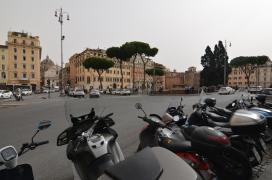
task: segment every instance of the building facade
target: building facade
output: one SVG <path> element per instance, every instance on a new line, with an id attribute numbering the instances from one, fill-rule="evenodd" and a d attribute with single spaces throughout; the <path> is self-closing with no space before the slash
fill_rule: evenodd
<path id="1" fill-rule="evenodd" d="M 41 63 L 40 71 L 41 73 L 41 86 L 50 86 L 51 88 L 55 88 L 59 86 L 59 78 L 61 67 L 57 65 L 55 65 L 53 61 L 48 57 L 50 56 L 46 56 L 46 60 L 45 58 Z M 47 83 L 49 82 L 50 84 Z"/>
<path id="2" fill-rule="evenodd" d="M 38 36 L 32 36 L 27 33 L 15 32 L 8 32 L 8 39 L 6 43 L 8 47 L 8 78 L 7 85 L 26 85 L 31 86 L 33 90 L 40 89 L 40 71 L 41 49 L 40 42 Z"/>
<path id="3" fill-rule="evenodd" d="M 3 45 L 0 45 L 0 89 L 2 89 L 2 87 L 5 87 L 7 83 L 8 77 L 8 47 Z"/>
<path id="4" fill-rule="evenodd" d="M 272 85 L 272 65 L 271 61 L 269 61 L 265 64 L 257 67 L 256 72 L 256 77 L 257 81 L 256 84 L 257 86 L 261 86 L 265 88 L 271 87 Z"/>
<path id="5" fill-rule="evenodd" d="M 134 75 L 134 79 L 135 85 L 134 83 L 134 88 L 138 89 L 142 89 L 144 82 L 144 66 L 141 58 L 138 54 L 138 56 L 136 56 L 135 63 Z M 149 89 L 150 88 L 152 87 L 153 80 L 152 76 L 145 74 L 145 87 Z M 146 69 L 152 69 L 154 66 L 154 62 L 152 60 L 148 60 L 147 64 L 146 65 Z M 131 72 L 133 75 L 133 70 Z M 144 61 L 146 61 L 145 59 Z M 131 62 L 132 64 L 132 61 Z"/>
<path id="6" fill-rule="evenodd" d="M 196 71 L 196 67 L 189 67 L 187 71 L 185 71 L 184 76 L 184 82 L 185 86 L 190 88 L 197 89 L 200 87 L 200 72 L 198 72 Z"/>
<path id="7" fill-rule="evenodd" d="M 70 79 L 71 87 L 74 88 L 81 88 L 89 90 L 90 89 L 95 88 L 93 89 L 98 89 L 100 84 L 97 72 L 92 69 L 85 69 L 83 65 L 83 63 L 87 58 L 92 57 L 107 57 L 105 51 L 106 50 L 98 49 L 91 49 L 87 48 L 87 49 L 80 53 L 77 53 L 72 56 L 69 60 L 70 72 Z M 116 60 L 112 59 L 115 63 L 113 67 L 104 72 L 101 76 L 102 83 L 103 89 L 117 88 L 121 88 L 121 73 L 120 71 L 118 62 Z M 124 88 L 131 88 L 131 67 L 130 63 L 124 62 L 123 63 L 123 84 Z"/>
<path id="8" fill-rule="evenodd" d="M 184 74 L 183 72 L 179 72 L 173 71 L 175 72 L 167 72 L 165 75 L 165 90 L 179 90 L 184 88 L 185 87 L 184 80 Z"/>
<path id="9" fill-rule="evenodd" d="M 247 87 L 248 85 L 248 83 L 244 72 L 239 68 L 232 68 L 232 70 L 230 74 L 228 76 L 228 85 L 232 87 Z M 250 76 L 250 82 L 249 86 L 253 86 L 256 85 L 256 76 L 257 78 L 256 73 L 256 71 L 252 71 L 252 74 Z"/>

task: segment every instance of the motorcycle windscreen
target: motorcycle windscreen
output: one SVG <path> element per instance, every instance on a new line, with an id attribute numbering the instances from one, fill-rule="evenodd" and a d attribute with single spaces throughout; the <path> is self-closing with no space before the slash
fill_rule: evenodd
<path id="1" fill-rule="evenodd" d="M 18 165 L 16 168 L 10 169 L 4 169 L 0 171 L 0 179 L 3 180 L 34 180 L 32 169 L 32 167 L 28 164 L 20 164 L 22 165 Z"/>

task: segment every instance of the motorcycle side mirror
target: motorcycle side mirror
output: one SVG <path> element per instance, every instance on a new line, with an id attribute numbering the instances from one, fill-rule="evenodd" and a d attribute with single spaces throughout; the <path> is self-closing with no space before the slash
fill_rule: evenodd
<path id="1" fill-rule="evenodd" d="M 42 120 L 44 121 L 39 122 L 38 126 L 38 130 L 44 130 L 50 127 L 51 125 L 51 121 L 47 120 Z"/>
<path id="2" fill-rule="evenodd" d="M 135 106 L 136 109 L 138 110 L 142 109 L 142 104 L 140 103 L 136 103 Z"/>
<path id="3" fill-rule="evenodd" d="M 180 99 L 181 103 L 183 100 L 182 96 Z"/>

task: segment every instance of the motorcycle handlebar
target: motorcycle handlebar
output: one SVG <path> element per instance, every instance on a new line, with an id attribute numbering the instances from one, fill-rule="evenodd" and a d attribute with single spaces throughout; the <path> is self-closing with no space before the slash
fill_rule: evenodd
<path id="1" fill-rule="evenodd" d="M 107 118 L 113 115 L 115 113 L 111 113 L 109 114 L 104 117 L 105 118 Z"/>
<path id="2" fill-rule="evenodd" d="M 34 143 L 34 144 L 36 147 L 41 145 L 48 144 L 49 143 L 48 139 L 47 141 L 43 141 Z"/>

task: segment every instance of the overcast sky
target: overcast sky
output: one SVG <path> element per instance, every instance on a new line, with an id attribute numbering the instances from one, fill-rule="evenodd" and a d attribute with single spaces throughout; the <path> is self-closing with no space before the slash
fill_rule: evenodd
<path id="1" fill-rule="evenodd" d="M 154 60 L 165 65 L 171 69 L 176 69 L 182 72 L 190 66 L 196 66 L 199 71 L 202 67 L 200 64 L 200 58 L 204 53 L 206 46 L 209 45 L 213 48 L 216 43 L 220 40 L 227 40 L 231 42 L 232 46 L 228 49 L 228 53 L 231 59 L 237 56 L 263 55 L 267 55 L 272 58 L 272 0 L 95 0 L 1 0 L 0 5 L 0 44 L 4 44 L 7 39 L 7 31 L 23 31 L 40 36 L 42 51 L 42 59 L 49 55 L 53 61 L 60 63 L 60 25 L 54 15 L 54 10 L 61 7 L 70 14 L 70 21 L 65 21 L 63 28 L 66 37 L 64 41 L 64 62 L 67 62 L 70 56 L 77 52 L 81 52 L 86 48 L 101 48 L 105 49 L 111 46 L 119 46 L 125 42 L 134 40 L 147 42 L 153 47 L 157 47 L 159 52 Z"/>

